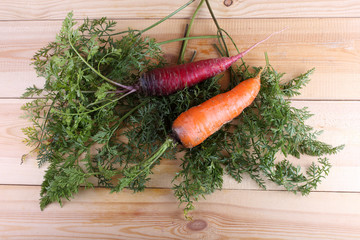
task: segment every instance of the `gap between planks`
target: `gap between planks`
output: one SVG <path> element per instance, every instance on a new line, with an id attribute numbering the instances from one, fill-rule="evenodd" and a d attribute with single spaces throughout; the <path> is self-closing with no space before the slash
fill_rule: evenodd
<path id="1" fill-rule="evenodd" d="M 215 192 L 228 191 L 244 191 L 269 192 L 282 192 L 291 193 L 291 192 L 284 189 L 246 189 L 228 188 L 224 188 L 222 189 L 215 189 L 214 193 Z M 360 191 L 348 191 L 328 190 L 315 190 L 309 193 L 329 193 L 348 194 L 359 194 L 360 192 Z M 0 184 L 0 188 L 3 187 L 41 187 L 41 185 L 33 184 Z M 146 187 L 144 191 L 149 190 L 170 190 L 172 191 L 173 189 L 169 187 Z M 98 186 L 95 186 L 86 190 L 85 187 L 79 187 L 84 191 L 95 189 L 93 190 L 99 189 L 108 190 L 110 195 L 110 189 L 105 187 Z M 127 187 L 123 188 L 127 191 L 132 191 Z M 294 194 L 300 197 L 300 193 L 296 194 Z"/>

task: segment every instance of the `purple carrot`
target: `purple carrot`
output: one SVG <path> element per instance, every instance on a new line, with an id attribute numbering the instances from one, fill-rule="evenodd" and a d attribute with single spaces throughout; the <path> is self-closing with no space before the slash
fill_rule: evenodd
<path id="1" fill-rule="evenodd" d="M 204 60 L 178 65 L 154 69 L 145 73 L 140 77 L 139 84 L 140 90 L 147 95 L 168 95 L 173 93 L 186 87 L 190 87 L 218 74 L 226 70 L 234 63 L 241 58 L 258 45 L 269 39 L 272 35 L 282 31 L 272 33 L 266 38 L 255 44 L 246 50 L 232 57 L 224 57 Z"/>

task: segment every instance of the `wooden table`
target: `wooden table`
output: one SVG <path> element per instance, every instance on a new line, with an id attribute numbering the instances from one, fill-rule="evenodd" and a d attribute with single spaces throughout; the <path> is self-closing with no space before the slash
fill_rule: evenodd
<path id="1" fill-rule="evenodd" d="M 245 61 L 252 66 L 265 65 L 264 52 L 266 51 L 274 68 L 281 72 L 286 72 L 289 79 L 315 66 L 316 71 L 312 76 L 312 80 L 299 96 L 292 99 L 293 105 L 298 107 L 307 106 L 316 115 L 307 122 L 324 133 L 320 139 L 333 145 L 346 144 L 345 149 L 330 159 L 333 166 L 329 175 L 315 192 L 306 197 L 289 193 L 271 184 L 268 191 L 259 190 L 253 181 L 247 178 L 239 185 L 229 178 L 224 179 L 224 188 L 196 204 L 197 209 L 193 213 L 194 221 L 189 222 L 185 220 L 171 189 L 170 181 L 179 167 L 179 162 L 163 160 L 161 165 L 157 167 L 149 189 L 136 195 L 128 191 L 110 195 L 106 189 L 83 190 L 62 208 L 55 204 L 41 212 L 38 203 L 40 186 L 45 169 L 38 169 L 34 157 L 20 166 L 20 156 L 30 150 L 21 142 L 24 136 L 20 130 L 29 123 L 20 118 L 21 113 L 20 106 L 26 101 L 19 98 L 25 88 L 33 84 L 42 85 L 44 81 L 36 76 L 29 62 L 35 51 L 54 39 L 67 12 L 73 10 L 77 19 L 107 16 L 118 21 L 119 29 L 130 27 L 140 29 L 151 24 L 184 4 L 186 0 L 171 1 L 157 0 L 120 1 L 114 0 L 95 1 L 65 0 L 54 1 L 46 0 L 29 1 L 13 0 L 1 0 L 0 9 L 0 117 L 0 239 L 249 239 L 360 239 L 360 5 L 358 0 L 305 1 L 291 0 L 282 1 L 211 0 L 212 6 L 221 26 L 229 32 L 240 47 L 244 49 L 273 32 L 288 27 L 286 31 L 274 37 L 245 56 Z M 198 1 L 147 34 L 161 41 L 181 37 L 185 26 L 197 5 Z M 216 34 L 215 27 L 205 6 L 200 11 L 193 27 L 192 35 Z M 211 45 L 215 40 L 196 40 L 189 42 L 188 53 L 195 49 L 199 52 L 198 59 L 217 56 Z M 178 53 L 180 42 L 163 46 L 167 59 L 175 59 Z M 312 158 L 304 157 L 297 164 L 308 167 Z"/>

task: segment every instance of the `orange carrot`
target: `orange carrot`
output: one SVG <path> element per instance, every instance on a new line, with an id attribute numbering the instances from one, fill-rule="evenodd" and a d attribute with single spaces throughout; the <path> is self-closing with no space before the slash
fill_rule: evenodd
<path id="1" fill-rule="evenodd" d="M 253 102 L 260 90 L 260 80 L 261 70 L 256 77 L 245 80 L 229 91 L 218 95 L 197 106 L 193 107 L 179 115 L 179 117 L 173 122 L 172 129 L 173 132 L 153 155 L 141 163 L 142 167 L 134 166 L 133 169 L 133 176 L 126 179 L 126 181 L 131 182 L 138 176 L 145 171 L 151 168 L 156 161 L 161 157 L 168 148 L 174 147 L 180 142 L 185 148 L 192 148 L 202 143 L 207 138 L 220 129 L 223 125 L 236 117 L 247 107 Z"/>
<path id="2" fill-rule="evenodd" d="M 197 106 L 191 108 L 185 112 L 184 112 L 173 122 L 172 129 L 176 139 L 180 141 L 184 147 L 191 148 L 198 145 L 218 130 L 226 123 L 238 116 L 241 112 L 253 102 L 260 89 L 260 80 L 261 70 L 256 77 L 245 80 L 229 91 L 218 95 Z"/>

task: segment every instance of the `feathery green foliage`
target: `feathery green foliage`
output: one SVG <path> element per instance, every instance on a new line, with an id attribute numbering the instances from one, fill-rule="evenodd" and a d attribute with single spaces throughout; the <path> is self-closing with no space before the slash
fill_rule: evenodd
<path id="1" fill-rule="evenodd" d="M 278 73 L 268 64 L 261 78 L 262 87 L 257 99 L 237 119 L 226 125 L 200 145 L 191 149 L 184 149 L 169 138 L 172 123 L 182 112 L 220 93 L 219 76 L 209 79 L 191 88 L 187 88 L 168 96 L 158 97 L 143 96 L 137 92 L 127 95 L 112 82 L 128 85 L 136 85 L 141 73 L 150 69 L 166 65 L 159 45 L 154 39 L 142 36 L 142 31 L 129 29 L 120 34 L 114 33 L 116 23 L 102 18 L 98 20 L 86 20 L 78 28 L 70 13 L 65 20 L 56 40 L 38 51 L 34 57 L 34 67 L 39 77 L 45 78 L 45 84 L 41 89 L 35 86 L 29 87 L 23 95 L 24 98 L 36 98 L 23 105 L 24 112 L 33 124 L 23 130 L 27 137 L 26 141 L 28 145 L 33 146 L 39 165 L 48 164 L 41 190 L 40 208 L 44 209 L 48 204 L 71 199 L 81 186 L 92 188 L 91 178 L 97 178 L 99 186 L 107 187 L 112 192 L 118 192 L 126 187 L 136 192 L 144 190 L 155 165 L 160 163 L 160 158 L 175 159 L 176 152 L 185 151 L 180 170 L 174 177 L 174 193 L 181 203 L 185 203 L 185 214 L 194 208 L 194 202 L 222 187 L 224 173 L 228 174 L 240 183 L 246 175 L 257 182 L 260 187 L 265 188 L 267 179 L 274 182 L 295 193 L 299 192 L 305 195 L 315 188 L 329 172 L 330 164 L 324 155 L 337 153 L 343 146 L 333 147 L 317 140 L 318 132 L 304 123 L 311 115 L 307 109 L 295 109 L 287 98 L 299 94 L 299 90 L 309 81 L 311 70 L 284 84 L 279 84 L 283 74 Z M 313 163 L 305 171 L 286 159 L 289 154 L 298 158 L 303 154 L 318 156 L 318 161 Z M 244 62 L 241 66 L 232 68 L 232 82 L 230 86 L 237 84 L 239 79 L 245 79 L 252 76 Z M 284 160 L 276 161 L 275 156 L 280 152 L 285 156 Z"/>
<path id="2" fill-rule="evenodd" d="M 328 175 L 331 165 L 326 157 L 320 157 L 327 154 L 335 154 L 344 146 L 333 147 L 316 139 L 320 132 L 316 131 L 304 122 L 312 115 L 305 108 L 299 109 L 291 106 L 291 101 L 287 100 L 288 96 L 305 85 L 309 80 L 309 76 L 313 71 L 313 69 L 283 85 L 280 84 L 283 74 L 278 73 L 268 64 L 261 78 L 261 89 L 254 103 L 243 111 L 241 115 L 233 121 L 225 126 L 199 146 L 187 151 L 183 160 L 182 169 L 176 178 L 182 178 L 182 182 L 174 187 L 176 195 L 180 201 L 186 203 L 185 212 L 194 209 L 193 202 L 198 200 L 200 196 L 211 193 L 222 186 L 222 176 L 226 173 L 240 183 L 245 176 L 252 178 L 261 188 L 266 189 L 265 181 L 269 180 L 283 187 L 289 191 L 306 195 L 312 190 L 316 188 L 323 178 Z M 290 155 L 299 158 L 301 154 L 305 154 L 319 157 L 317 162 L 313 162 L 305 172 L 299 166 L 295 166 L 285 158 Z M 240 78 L 249 78 L 251 74 L 239 67 L 236 72 Z M 281 152 L 285 157 L 284 161 L 276 161 L 276 155 Z"/>

